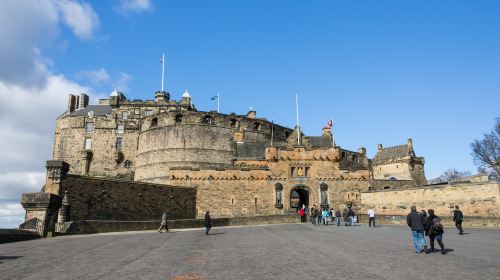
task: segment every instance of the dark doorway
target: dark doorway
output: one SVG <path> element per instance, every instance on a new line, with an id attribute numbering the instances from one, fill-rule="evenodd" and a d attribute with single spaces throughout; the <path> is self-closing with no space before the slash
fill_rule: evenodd
<path id="1" fill-rule="evenodd" d="M 290 194 L 290 210 L 294 211 L 298 211 L 302 205 L 305 205 L 308 209 L 309 207 L 309 194 L 308 190 L 304 187 L 301 186 L 293 188 Z"/>

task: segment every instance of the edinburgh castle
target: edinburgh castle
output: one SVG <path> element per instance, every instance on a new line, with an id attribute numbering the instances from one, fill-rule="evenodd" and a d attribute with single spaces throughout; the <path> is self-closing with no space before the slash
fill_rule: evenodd
<path id="1" fill-rule="evenodd" d="M 498 217 L 499 185 L 477 176 L 468 181 L 428 186 L 424 171 L 424 159 L 415 153 L 412 139 L 399 146 L 383 147 L 380 143 L 374 158 L 368 158 L 366 148 L 361 147 L 356 151 L 347 150 L 335 144 L 329 125 L 322 128 L 320 136 L 305 136 L 298 127 L 291 129 L 261 118 L 252 110 L 243 115 L 198 111 L 186 90 L 179 101 L 171 99 L 169 92 L 156 92 L 154 100 L 128 100 L 123 93 L 115 91 L 95 105 L 90 105 L 88 95 L 69 95 L 67 110 L 57 118 L 52 160 L 47 161 L 47 179 L 41 193 L 24 193 L 22 203 L 26 211 L 26 223 L 20 227 L 30 228 L 37 223 L 47 228 L 67 228 L 72 221 L 99 220 L 127 221 L 142 221 L 157 220 L 165 210 L 171 219 L 200 219 L 207 210 L 215 217 L 222 218 L 284 216 L 294 212 L 294 207 L 301 205 L 338 209 L 349 207 L 364 213 L 368 207 L 375 207 L 380 214 L 402 215 L 410 204 L 415 203 L 422 207 L 431 206 L 449 212 L 450 203 L 462 204 L 465 215 Z M 448 192 L 448 201 L 440 202 L 424 194 L 435 191 Z"/>

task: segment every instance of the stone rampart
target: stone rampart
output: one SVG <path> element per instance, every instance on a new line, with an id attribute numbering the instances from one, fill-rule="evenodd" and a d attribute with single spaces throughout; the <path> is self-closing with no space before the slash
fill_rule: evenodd
<path id="1" fill-rule="evenodd" d="M 165 210 L 169 216 L 175 219 L 194 218 L 196 202 L 196 189 L 187 187 L 179 187 L 146 183 L 105 179 L 95 178 L 76 175 L 67 175 L 62 184 L 62 189 L 68 196 L 70 207 L 70 220 L 74 221 L 81 220 L 158 220 L 162 215 Z"/>
<path id="2" fill-rule="evenodd" d="M 438 216 L 443 216 L 450 215 L 455 205 L 459 206 L 465 216 L 474 217 L 500 217 L 500 202 L 499 183 L 486 181 L 488 182 L 469 182 L 422 186 L 397 190 L 385 190 L 361 192 L 362 209 L 362 213 L 366 213 L 370 207 L 374 207 L 375 211 L 379 214 L 388 215 L 405 215 L 409 212 L 410 206 L 415 205 L 418 210 L 425 209 L 433 209 Z"/>

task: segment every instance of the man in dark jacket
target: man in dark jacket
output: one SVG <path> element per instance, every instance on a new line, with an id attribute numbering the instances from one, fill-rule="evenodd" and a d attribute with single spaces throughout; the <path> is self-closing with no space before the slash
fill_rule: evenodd
<path id="1" fill-rule="evenodd" d="M 416 206 L 411 206 L 411 212 L 407 216 L 407 224 L 411 229 L 412 233 L 412 237 L 416 253 L 421 254 L 422 250 L 427 251 L 426 241 L 424 235 L 424 230 L 426 222 L 424 217 L 421 213 L 416 211 Z"/>
<path id="2" fill-rule="evenodd" d="M 455 207 L 453 220 L 455 223 L 455 225 L 459 231 L 459 234 L 463 234 L 464 233 L 462 227 L 463 218 L 463 214 L 460 209 L 459 211 L 459 207 L 457 204 Z"/>
<path id="3" fill-rule="evenodd" d="M 211 218 L 209 214 L 209 211 L 207 211 L 205 215 L 204 226 L 205 224 L 206 230 L 206 235 L 208 235 L 210 230 L 212 226 L 211 222 Z"/>

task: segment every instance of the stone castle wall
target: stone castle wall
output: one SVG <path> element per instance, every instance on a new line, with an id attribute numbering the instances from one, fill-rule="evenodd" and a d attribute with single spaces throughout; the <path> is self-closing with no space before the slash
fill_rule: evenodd
<path id="1" fill-rule="evenodd" d="M 74 175 L 67 175 L 62 182 L 62 190 L 66 191 L 71 207 L 70 212 L 71 220 L 126 220 L 130 221 L 137 220 L 157 220 L 161 218 L 163 211 L 167 212 L 169 219 L 187 219 L 195 217 L 196 195 L 196 189 L 190 188 L 134 182 L 103 179 Z"/>
<path id="2" fill-rule="evenodd" d="M 423 186 L 398 190 L 386 190 L 365 192 L 361 192 L 362 212 L 366 213 L 370 207 L 374 207 L 375 211 L 379 214 L 386 215 L 406 215 L 410 210 L 410 206 L 416 205 L 418 210 L 425 209 L 433 209 L 438 216 L 443 215 L 443 216 L 450 215 L 455 205 L 459 206 L 465 216 L 500 216 L 500 183 L 488 182 L 476 182 L 452 184 Z"/>

